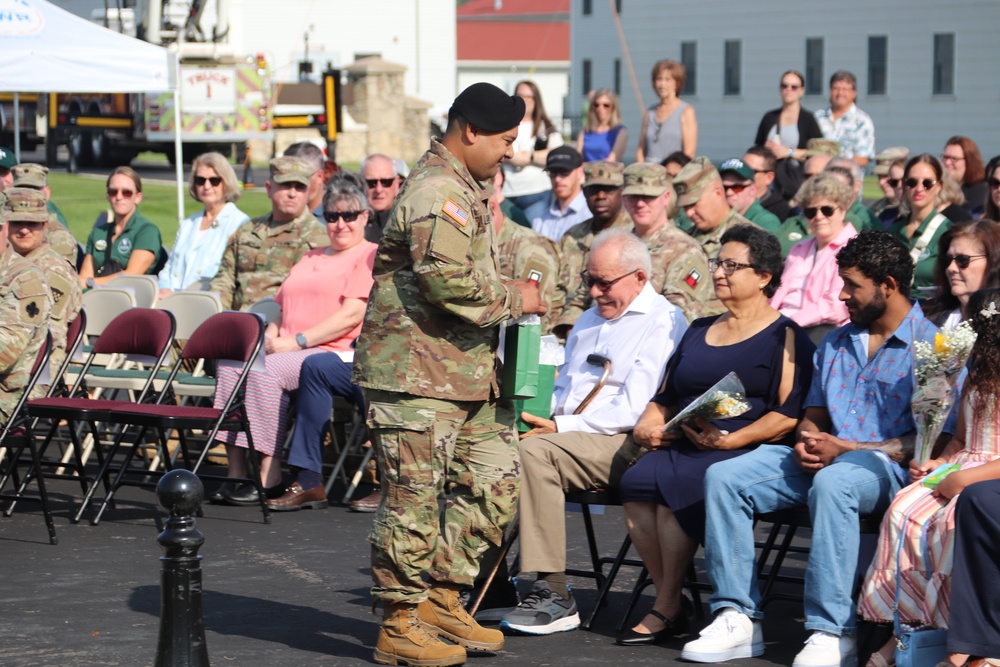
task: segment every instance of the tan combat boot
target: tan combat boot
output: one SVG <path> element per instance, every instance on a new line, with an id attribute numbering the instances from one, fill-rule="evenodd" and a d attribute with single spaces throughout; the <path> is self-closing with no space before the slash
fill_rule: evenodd
<path id="1" fill-rule="evenodd" d="M 478 624 L 462 605 L 457 589 L 438 585 L 430 589 L 428 599 L 418 605 L 419 620 L 430 630 L 469 649 L 485 651 L 498 651 L 504 647 L 504 634 L 498 630 L 484 628 Z"/>
<path id="2" fill-rule="evenodd" d="M 374 654 L 375 663 L 390 665 L 407 665 L 413 667 L 440 667 L 465 664 L 466 660 L 466 653 L 464 648 L 443 642 L 433 633 L 428 632 L 418 618 L 418 606 L 413 604 L 400 604 L 386 603 L 383 623 L 380 628 Z"/>

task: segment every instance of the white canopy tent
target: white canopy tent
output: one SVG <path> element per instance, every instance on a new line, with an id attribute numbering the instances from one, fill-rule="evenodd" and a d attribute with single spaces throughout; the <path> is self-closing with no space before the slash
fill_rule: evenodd
<path id="1" fill-rule="evenodd" d="M 15 93 L 15 141 L 19 143 L 18 93 L 41 93 L 60 92 L 105 93 L 172 92 L 176 119 L 181 119 L 177 55 L 164 48 L 120 34 L 81 18 L 44 0 L 0 0 L 0 90 Z M 180 122 L 175 122 L 175 142 L 178 214 L 183 217 L 184 192 Z M 16 157 L 20 161 L 19 146 L 15 146 Z"/>

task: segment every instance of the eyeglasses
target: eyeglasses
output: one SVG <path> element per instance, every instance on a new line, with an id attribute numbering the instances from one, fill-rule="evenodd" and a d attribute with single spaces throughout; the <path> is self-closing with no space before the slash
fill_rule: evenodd
<path id="1" fill-rule="evenodd" d="M 604 280 L 595 278 L 585 271 L 581 273 L 581 278 L 584 284 L 589 288 L 596 286 L 602 292 L 606 293 L 617 283 L 625 278 L 634 274 L 639 271 L 639 269 L 635 269 L 627 273 L 612 280 Z"/>
<path id="2" fill-rule="evenodd" d="M 728 184 L 724 183 L 723 187 L 725 191 L 731 191 L 735 194 L 739 194 L 743 192 L 752 183 L 736 183 Z"/>
<path id="3" fill-rule="evenodd" d="M 799 84 L 791 84 L 781 83 L 780 85 L 781 89 L 797 90 L 803 87 Z"/>
<path id="4" fill-rule="evenodd" d="M 942 162 L 959 162 L 965 160 L 964 156 L 957 156 L 942 154 L 940 158 Z"/>
<path id="5" fill-rule="evenodd" d="M 324 211 L 323 216 L 326 222 L 331 223 L 336 223 L 338 220 L 343 219 L 345 223 L 353 222 L 365 211 L 344 211 L 340 212 L 334 211 Z"/>
<path id="6" fill-rule="evenodd" d="M 386 178 L 368 179 L 364 179 L 369 189 L 375 189 L 378 184 L 381 184 L 382 187 L 387 189 L 391 187 L 396 181 L 395 177 L 391 178 Z"/>
<path id="7" fill-rule="evenodd" d="M 802 210 L 807 219 L 813 219 L 817 217 L 817 214 L 821 212 L 825 218 L 829 218 L 833 216 L 834 212 L 836 211 L 836 207 L 832 206 L 823 206 L 819 207 L 806 207 Z"/>
<path id="8" fill-rule="evenodd" d="M 896 178 L 888 178 L 887 183 L 891 186 L 889 187 L 895 188 L 899 187 L 900 183 L 901 183 L 902 179 Z"/>
<path id="9" fill-rule="evenodd" d="M 996 189 L 1000 188 L 1000 179 L 990 177 L 987 182 L 990 189 Z"/>
<path id="10" fill-rule="evenodd" d="M 922 184 L 924 190 L 928 190 L 938 183 L 938 180 L 928 179 L 919 180 L 911 177 L 905 179 L 904 183 L 907 188 L 914 189 L 918 184 Z"/>
<path id="11" fill-rule="evenodd" d="M 194 176 L 193 181 L 195 186 L 199 187 L 204 186 L 206 182 L 210 183 L 213 187 L 217 187 L 221 184 L 223 179 L 217 176 L 213 177 Z"/>
<path id="12" fill-rule="evenodd" d="M 731 260 L 721 260 L 718 258 L 710 258 L 707 263 L 709 271 L 713 273 L 721 267 L 725 275 L 730 276 L 737 270 L 745 268 L 757 268 L 752 264 L 741 263 Z"/>
<path id="13" fill-rule="evenodd" d="M 592 106 L 603 108 L 612 108 L 612 104 L 608 103 L 596 103 Z"/>
<path id="14" fill-rule="evenodd" d="M 988 255 L 983 254 L 979 255 L 967 255 L 963 254 L 953 255 L 948 255 L 944 256 L 947 261 L 945 267 L 949 266 L 953 261 L 959 269 L 967 269 L 973 259 L 984 258 Z"/>
<path id="15" fill-rule="evenodd" d="M 132 198 L 135 193 L 134 191 L 129 189 L 124 189 L 112 188 L 108 187 L 107 190 L 107 196 L 110 198 L 115 198 L 120 192 L 123 198 L 128 199 Z"/>

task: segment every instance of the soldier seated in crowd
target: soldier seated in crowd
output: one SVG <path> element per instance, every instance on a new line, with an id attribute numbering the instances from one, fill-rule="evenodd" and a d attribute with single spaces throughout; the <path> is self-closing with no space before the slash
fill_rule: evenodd
<path id="1" fill-rule="evenodd" d="M 707 157 L 696 157 L 681 170 L 673 179 L 673 186 L 678 198 L 678 205 L 682 207 L 694 226 L 690 233 L 700 244 L 707 258 L 717 257 L 721 245 L 721 237 L 732 225 L 752 223 L 733 209 L 727 201 L 721 177 L 718 172 Z M 706 314 L 716 314 L 722 311 L 717 311 Z"/>
<path id="2" fill-rule="evenodd" d="M 623 175 L 623 165 L 615 162 L 597 161 L 584 164 L 584 176 L 583 193 L 592 217 L 571 227 L 559 242 L 559 275 L 557 289 L 557 302 L 561 308 L 561 312 L 552 314 L 555 319 L 554 332 L 564 342 L 570 329 L 580 316 L 591 304 L 586 302 L 586 289 L 583 294 L 584 299 L 579 301 L 574 299 L 582 284 L 581 274 L 586 265 L 586 260 L 595 236 L 603 230 L 611 228 L 631 229 L 632 221 L 622 203 Z"/>
<path id="3" fill-rule="evenodd" d="M 210 289 L 220 294 L 223 309 L 247 310 L 251 305 L 267 296 L 274 296 L 294 265 L 310 250 L 329 246 L 330 242 L 323 225 L 315 218 L 307 207 L 309 189 L 314 172 L 308 164 L 298 158 L 280 157 L 270 161 L 270 177 L 266 184 L 266 191 L 272 203 L 272 212 L 246 222 L 231 237 L 223 254 L 218 273 L 212 281 Z"/>
<path id="4" fill-rule="evenodd" d="M 76 273 L 45 239 L 48 227 L 52 224 L 51 215 L 47 209 L 45 195 L 37 190 L 15 187 L 6 190 L 7 201 L 4 206 L 8 224 L 8 243 L 15 252 L 29 261 L 42 271 L 53 302 L 48 323 L 53 339 L 50 367 L 54 373 L 61 365 L 66 355 L 68 325 L 79 313 L 82 307 L 82 290 Z"/>
<path id="5" fill-rule="evenodd" d="M 8 216 L 13 211 L 4 193 L 0 193 L 0 321 L 3 325 L 0 329 L 0 426 L 5 425 L 12 418 L 14 409 L 22 394 L 39 351 L 45 340 L 52 301 L 41 270 L 26 259 L 20 257 L 8 243 Z"/>
<path id="6" fill-rule="evenodd" d="M 82 249 L 68 229 L 66 220 L 59 208 L 51 200 L 51 192 L 46 180 L 49 170 L 46 166 L 33 163 L 23 163 L 13 168 L 13 187 L 22 188 L 28 188 L 40 191 L 44 196 L 49 217 L 45 232 L 45 239 L 58 254 L 65 259 L 75 273 L 82 259 Z"/>
<path id="7" fill-rule="evenodd" d="M 313 170 L 307 195 L 307 207 L 318 220 L 323 221 L 323 205 L 324 193 L 331 175 L 325 168 L 326 160 L 321 148 L 310 142 L 305 141 L 292 144 L 282 154 L 287 157 L 296 157 L 303 161 Z"/>
<path id="8" fill-rule="evenodd" d="M 625 470 L 635 461 L 640 450 L 628 434 L 660 384 L 665 365 L 687 328 L 682 312 L 652 288 L 650 257 L 644 243 L 626 230 L 608 229 L 599 234 L 590 253 L 584 279 L 597 303 L 577 321 L 566 346 L 566 362 L 559 369 L 554 394 L 552 419 L 544 419 L 522 412 L 522 419 L 533 428 L 521 437 L 520 562 L 523 570 L 539 573 L 532 591 L 516 609 L 503 616 L 502 627 L 530 634 L 546 634 L 578 628 L 579 620 L 576 603 L 568 589 L 565 572 L 566 539 L 564 490 L 615 486 Z M 594 354 L 604 357 L 611 366 L 608 381 L 600 388 L 599 381 L 604 369 L 587 359 Z M 597 388 L 597 392 L 587 404 L 587 398 Z"/>

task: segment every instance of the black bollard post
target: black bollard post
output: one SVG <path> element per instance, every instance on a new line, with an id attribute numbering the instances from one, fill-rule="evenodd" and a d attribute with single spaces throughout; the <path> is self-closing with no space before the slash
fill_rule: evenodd
<path id="1" fill-rule="evenodd" d="M 199 550 L 205 538 L 195 527 L 194 513 L 200 508 L 204 494 L 203 485 L 196 475 L 186 470 L 178 469 L 165 474 L 157 485 L 157 494 L 160 504 L 171 513 L 157 539 L 166 554 L 161 557 L 161 602 L 159 639 L 154 667 L 209 667 L 209 662 L 205 638 L 202 603 L 202 583 Z"/>

